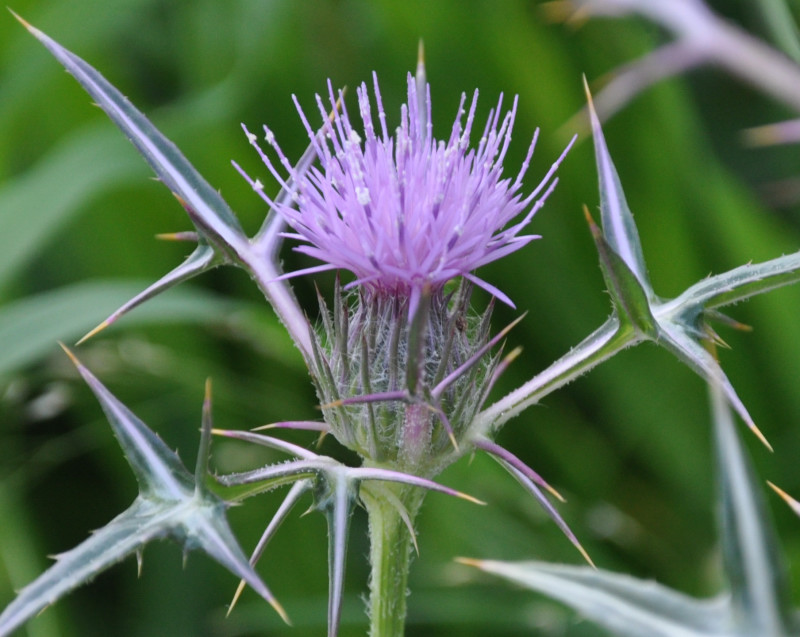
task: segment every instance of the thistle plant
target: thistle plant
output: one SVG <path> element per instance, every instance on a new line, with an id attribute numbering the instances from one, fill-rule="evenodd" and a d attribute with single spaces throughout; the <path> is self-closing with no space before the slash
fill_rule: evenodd
<path id="1" fill-rule="evenodd" d="M 432 481 L 435 476 L 463 455 L 480 449 L 496 457 L 539 501 L 577 547 L 579 543 L 542 492 L 551 489 L 531 468 L 472 428 L 496 377 L 508 363 L 495 348 L 513 325 L 490 337 L 491 308 L 474 315 L 469 301 L 474 284 L 511 305 L 501 291 L 472 273 L 475 269 L 524 246 L 536 236 L 521 234 L 557 184 L 555 173 L 569 146 L 530 194 L 521 193 L 522 179 L 530 163 L 538 133 L 534 136 L 525 161 L 514 179 L 503 176 L 503 161 L 510 143 L 517 102 L 504 114 L 501 97 L 489 115 L 476 148 L 469 145 L 477 107 L 477 91 L 465 113 L 463 98 L 448 141 L 437 141 L 432 134 L 430 94 L 421 51 L 416 76 L 408 76 L 408 97 L 397 133 L 390 137 L 376 77 L 374 94 L 380 130 L 376 133 L 366 84 L 357 91 L 363 134 L 352 126 L 342 96 L 329 85 L 329 107 L 317 98 L 322 124 L 315 130 L 297 106 L 311 142 L 307 152 L 294 167 L 265 127 L 266 136 L 286 177 L 259 147 L 256 134 L 245 132 L 283 188 L 275 199 L 265 196 L 260 180 L 246 178 L 271 209 L 256 237 L 248 240 L 231 210 L 162 135 L 90 66 L 20 19 L 74 76 L 127 135 L 186 210 L 196 229 L 177 238 L 195 240 L 198 246 L 183 264 L 129 301 L 83 338 L 82 342 L 166 288 L 218 265 L 237 265 L 249 271 L 288 330 L 308 366 L 322 406 L 323 422 L 278 423 L 330 434 L 361 457 L 362 465 L 355 468 L 265 434 L 214 430 L 219 435 L 277 449 L 295 457 L 289 462 L 216 478 L 224 487 L 245 487 L 242 497 L 294 483 L 253 557 L 255 563 L 269 536 L 306 490 L 329 523 L 329 634 L 336 635 L 339 625 L 349 520 L 357 502 L 368 511 L 371 547 L 370 618 L 374 635 L 403 634 L 405 602 L 415 520 L 427 489 L 476 500 Z M 176 535 L 168 522 L 153 521 L 153 531 L 112 549 L 104 545 L 103 558 L 86 565 L 95 553 L 98 534 L 21 592 L 0 618 L 2 635 L 98 570 L 140 548 L 155 535 Z M 334 290 L 332 312 L 320 292 L 321 328 L 309 323 L 285 281 L 289 277 L 327 269 L 345 269 L 356 279 Z M 285 236 L 305 242 L 298 249 L 324 262 L 311 270 L 282 274 L 276 257 Z M 234 539 L 224 536 L 230 569 L 257 585 L 260 593 L 283 615 L 282 607 L 242 561 Z M 130 428 L 144 426 L 102 389 L 98 394 L 107 412 Z M 193 511 L 187 523 L 183 507 L 176 502 L 187 546 L 206 546 L 193 532 L 200 524 L 192 519 L 207 514 Z M 206 432 L 195 478 L 195 493 L 201 493 L 208 444 Z M 133 443 L 127 454 L 153 456 Z M 215 509 L 214 522 L 224 529 L 223 509 Z M 93 387 L 100 384 L 74 359 Z M 163 467 L 148 467 L 147 473 L 163 475 Z M 150 484 L 142 479 L 142 498 L 146 498 Z M 455 289 L 446 287 L 455 278 L 462 280 Z M 56 591 L 48 582 L 63 582 Z"/>
<path id="2" fill-rule="evenodd" d="M 233 430 L 213 427 L 211 384 L 206 385 L 199 454 L 193 475 L 174 452 L 96 378 L 69 346 L 63 348 L 99 402 L 136 477 L 140 493 L 131 507 L 69 552 L 19 593 L 0 615 L 0 635 L 10 634 L 27 620 L 97 574 L 158 538 L 171 537 L 190 549 L 201 549 L 242 580 L 233 602 L 250 585 L 287 622 L 290 614 L 255 571 L 268 543 L 297 504 L 306 499 L 326 518 L 328 534 L 328 635 L 339 633 L 351 516 L 361 506 L 368 517 L 370 578 L 367 609 L 372 637 L 404 635 L 409 572 L 416 549 L 417 520 L 425 497 L 455 496 L 475 505 L 483 502 L 437 481 L 448 466 L 481 451 L 496 460 L 540 505 L 590 566 L 514 565 L 472 558 L 461 560 L 563 600 L 622 635 L 796 635 L 768 528 L 757 503 L 751 472 L 739 448 L 730 408 L 766 447 L 770 446 L 719 364 L 713 349 L 722 342 L 712 323 L 743 327 L 720 309 L 800 279 L 800 253 L 749 264 L 700 280 L 669 300 L 660 296 L 651 283 L 637 229 L 586 87 L 599 182 L 600 227 L 587 208 L 584 214 L 612 305 L 608 319 L 561 358 L 497 401 L 490 396 L 497 380 L 520 352 L 503 348 L 523 316 L 494 334 L 491 320 L 495 301 L 482 305 L 476 287 L 510 308 L 529 300 L 510 298 L 478 270 L 528 245 L 539 236 L 528 233 L 533 219 L 557 187 L 557 172 L 576 138 L 543 171 L 534 160 L 538 129 L 519 168 L 504 167 L 520 105 L 516 97 L 506 111 L 502 95 L 485 118 L 479 116 L 478 93 L 461 99 L 448 137 L 434 135 L 431 94 L 421 47 L 416 72 L 406 77 L 407 97 L 396 126 L 384 108 L 377 76 L 356 88 L 355 105 L 329 81 L 325 97 L 316 96 L 315 117 L 294 100 L 310 145 L 296 161 L 280 148 L 281 133 L 244 129 L 245 137 L 264 162 L 263 176 L 233 165 L 268 208 L 258 231 L 250 238 L 229 206 L 168 139 L 91 66 L 21 18 L 17 18 L 75 78 L 132 143 L 185 210 L 194 229 L 169 236 L 196 244 L 185 262 L 127 301 L 85 336 L 78 345 L 169 288 L 219 266 L 234 266 L 247 271 L 289 334 L 316 390 L 321 418 Z M 498 432 L 513 417 L 622 350 L 645 341 L 661 345 L 707 382 L 712 391 L 724 513 L 722 526 L 731 591 L 730 600 L 706 606 L 657 586 L 643 591 L 640 584 L 598 570 L 552 502 L 562 497 L 535 471 L 495 440 Z M 283 486 L 289 489 L 248 560 L 227 523 L 228 506 Z M 209 454 L 213 436 L 286 453 L 288 460 L 241 472 L 209 476 Z M 357 458 L 346 462 L 278 437 L 276 431 L 307 430 L 333 438 Z M 327 270 L 337 271 L 334 289 L 318 289 L 316 308 L 301 307 L 289 282 Z M 318 264 L 284 273 L 280 249 L 286 241 Z M 264 174 L 278 181 L 279 193 L 266 192 Z M 525 185 L 527 175 L 537 170 L 542 175 L 534 188 Z"/>

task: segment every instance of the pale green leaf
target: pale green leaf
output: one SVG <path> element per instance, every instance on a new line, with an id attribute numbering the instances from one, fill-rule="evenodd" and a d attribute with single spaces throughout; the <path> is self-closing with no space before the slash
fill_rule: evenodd
<path id="1" fill-rule="evenodd" d="M 614 250 L 594 223 L 591 217 L 587 214 L 588 219 L 600 260 L 600 267 L 615 310 L 620 320 L 632 326 L 641 337 L 652 338 L 657 336 L 658 331 L 655 320 L 651 311 L 651 299 L 655 295 L 643 287 L 641 281 L 623 258 Z"/>
<path id="2" fill-rule="evenodd" d="M 153 539 L 167 535 L 170 531 L 172 503 L 158 503 L 138 498 L 131 507 L 107 525 L 96 531 L 77 547 L 58 556 L 56 563 L 21 591 L 0 615 L 0 636 L 7 635 L 39 612 L 79 586 L 90 581 L 99 573 L 135 552 Z"/>
<path id="3" fill-rule="evenodd" d="M 776 635 L 787 635 L 791 633 L 791 588 L 784 563 L 780 556 L 777 542 L 761 492 L 762 487 L 740 442 L 724 390 L 713 383 L 709 385 L 714 423 L 715 448 L 719 479 L 722 544 L 726 576 L 732 592 L 732 612 L 741 634 Z"/>
<path id="4" fill-rule="evenodd" d="M 728 601 L 724 598 L 708 601 L 699 601 L 671 590 L 654 582 L 646 582 L 629 576 L 600 571 L 591 568 L 533 562 L 509 563 L 485 560 L 463 560 L 486 572 L 496 575 L 529 589 L 545 594 L 566 604 L 588 619 L 607 629 L 617 637 L 708 637 L 712 635 L 733 635 L 726 631 Z"/>
<path id="5" fill-rule="evenodd" d="M 668 304 L 683 308 L 682 313 L 690 319 L 697 315 L 703 309 L 709 309 L 726 306 L 800 281 L 800 251 L 761 263 L 744 265 L 721 274 L 709 277 L 691 286 L 677 298 Z"/>
<path id="6" fill-rule="evenodd" d="M 0 636 L 5 636 L 43 609 L 129 555 L 139 551 L 149 542 L 157 538 L 172 537 L 182 542 L 187 549 L 200 548 L 250 585 L 283 615 L 283 611 L 246 559 L 228 526 L 225 516 L 226 504 L 195 481 L 176 455 L 140 420 L 108 391 L 70 352 L 66 350 L 101 405 L 106 415 L 140 486 L 140 494 L 129 509 L 93 534 L 81 544 L 60 556 L 55 564 L 22 590 L 0 616 Z M 208 450 L 207 439 L 210 434 L 210 417 L 204 417 L 202 450 Z M 207 393 L 205 413 L 210 413 L 210 398 Z M 200 458 L 197 466 L 205 467 L 205 460 Z"/>
<path id="7" fill-rule="evenodd" d="M 627 265 L 634 274 L 648 295 L 652 296 L 652 288 L 648 278 L 640 241 L 635 223 L 624 194 L 619 177 L 607 147 L 600 123 L 593 106 L 587 86 L 586 91 L 591 121 L 599 183 L 601 216 L 604 236 L 610 247 Z"/>

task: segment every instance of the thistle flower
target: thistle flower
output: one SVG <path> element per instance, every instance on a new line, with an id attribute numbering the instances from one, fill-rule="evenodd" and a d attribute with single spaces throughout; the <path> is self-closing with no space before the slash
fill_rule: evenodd
<path id="1" fill-rule="evenodd" d="M 503 95 L 489 115 L 477 147 L 469 148 L 478 97 L 477 89 L 466 113 L 464 94 L 448 141 L 432 137 L 430 86 L 408 74 L 408 102 L 401 107 L 401 122 L 393 137 L 389 135 L 376 74 L 372 78 L 380 129 L 376 131 L 366 82 L 356 90 L 364 134 L 355 130 L 344 107 L 337 109 L 337 96 L 328 82 L 329 109 L 317 95 L 317 106 L 325 124 L 322 136 L 316 135 L 295 97 L 295 104 L 321 163 L 299 176 L 279 147 L 272 132 L 265 127 L 266 138 L 297 188 L 293 202 L 273 202 L 263 191 L 262 183 L 244 175 L 263 199 L 283 216 L 294 232 L 284 235 L 304 243 L 294 249 L 322 261 L 321 265 L 289 273 L 286 277 L 333 269 L 347 269 L 357 277 L 352 284 L 382 295 L 411 298 L 409 309 L 412 313 L 423 289 L 439 290 L 450 280 L 461 275 L 513 307 L 511 300 L 495 287 L 471 272 L 522 247 L 539 236 L 522 233 L 558 182 L 554 175 L 569 146 L 531 193 L 524 197 L 520 189 L 538 138 L 538 128 L 520 170 L 514 179 L 502 177 L 502 163 L 509 146 L 518 101 L 502 116 Z M 244 129 L 273 176 L 286 188 L 289 183 L 258 145 L 254 134 Z M 505 227 L 524 212 L 514 225 Z"/>

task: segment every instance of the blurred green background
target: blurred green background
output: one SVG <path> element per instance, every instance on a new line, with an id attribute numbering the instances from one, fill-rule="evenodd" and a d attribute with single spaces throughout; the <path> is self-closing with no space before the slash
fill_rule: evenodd
<path id="1" fill-rule="evenodd" d="M 665 34 L 643 21 L 597 20 L 576 29 L 548 20 L 537 2 L 483 0 L 292 2 L 288 0 L 15 0 L 10 7 L 97 68 L 163 130 L 236 210 L 248 231 L 256 230 L 266 210 L 230 165 L 232 158 L 266 182 L 266 174 L 238 126 L 270 125 L 289 157 L 299 157 L 307 142 L 291 101 L 293 92 L 308 111 L 327 80 L 352 89 L 378 71 L 387 114 L 396 120 L 420 37 L 425 41 L 436 132 L 447 137 L 461 92 L 480 88 L 479 120 L 502 93 L 520 95 L 520 109 L 506 169 L 515 173 L 535 127 L 543 129 L 527 184 L 536 184 L 572 133 L 562 127 L 583 105 L 581 74 L 592 81 L 666 41 Z M 48 556 L 69 549 L 130 504 L 136 485 L 96 404 L 55 342 L 73 342 L 123 300 L 179 263 L 188 246 L 154 241 L 154 234 L 191 228 L 181 208 L 78 85 L 10 15 L 0 15 L 0 344 L 0 557 L 0 606 L 48 565 Z M 706 396 L 702 381 L 660 349 L 646 346 L 625 352 L 508 424 L 499 438 L 569 498 L 559 509 L 600 567 L 663 582 L 695 596 L 711 595 L 721 588 Z M 791 197 L 800 165 L 794 148 L 747 149 L 740 142 L 741 129 L 792 115 L 712 68 L 657 85 L 605 124 L 606 137 L 640 230 L 652 281 L 661 295 L 670 297 L 706 275 L 799 249 L 798 202 Z M 194 464 L 204 378 L 213 377 L 216 425 L 243 429 L 278 420 L 316 418 L 314 394 L 299 356 L 244 273 L 227 269 L 212 272 L 143 307 L 77 350 L 80 358 L 190 465 Z M 18 633 L 34 636 L 324 635 L 327 581 L 324 519 L 292 515 L 270 546 L 259 570 L 296 623 L 288 628 L 250 591 L 228 620 L 223 613 L 237 582 L 203 555 L 191 555 L 183 568 L 180 548 L 167 542 L 146 549 L 141 579 L 130 559 L 42 614 Z M 452 563 L 455 556 L 580 562 L 580 556 L 524 492 L 492 462 L 480 456 L 450 468 L 440 479 L 491 503 L 481 508 L 432 494 L 419 519 L 420 558 L 413 565 L 408 635 L 599 635 L 603 633 L 558 605 Z M 528 379 L 602 323 L 610 307 L 580 206 L 598 206 L 592 144 L 584 133 L 560 170 L 561 184 L 531 227 L 545 238 L 480 273 L 530 313 L 508 339 L 525 350 L 495 389 L 497 396 Z M 741 429 L 762 477 L 800 495 L 800 385 L 800 290 L 789 288 L 732 309 L 735 318 L 756 328 L 749 334 L 720 329 L 733 350 L 722 352 L 723 366 L 775 451 L 771 456 Z M 362 602 L 367 580 L 365 520 L 360 510 L 354 519 L 342 636 L 365 634 Z M 269 494 L 230 511 L 245 550 L 252 548 L 282 494 Z M 230 441 L 215 444 L 213 462 L 221 472 L 252 467 L 279 458 Z M 800 521 L 770 494 L 769 499 L 787 558 L 800 574 Z M 766 38 L 751 3 L 718 0 L 717 10 Z M 296 280 L 298 294 L 313 313 L 313 279 Z M 495 325 L 509 322 L 518 312 L 499 306 Z M 305 264 L 285 249 L 288 270 Z M 286 437 L 309 445 L 314 437 L 300 433 Z"/>

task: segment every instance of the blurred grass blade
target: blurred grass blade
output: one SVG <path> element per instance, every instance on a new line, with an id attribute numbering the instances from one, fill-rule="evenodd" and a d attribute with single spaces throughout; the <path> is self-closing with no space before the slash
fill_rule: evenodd
<path id="1" fill-rule="evenodd" d="M 218 192 L 208 184 L 186 159 L 174 144 L 161 134 L 128 100 L 91 66 L 15 14 L 17 18 L 54 56 L 76 79 L 133 144 L 163 182 L 180 200 L 200 232 L 214 245 L 231 256 L 247 249 L 249 245 L 240 224 Z"/>
<path id="2" fill-rule="evenodd" d="M 734 616 L 739 617 L 741 634 L 766 635 L 792 635 L 791 604 L 791 589 L 784 564 L 781 558 L 769 515 L 760 492 L 760 486 L 738 437 L 728 402 L 723 389 L 718 384 L 710 383 L 709 387 L 714 423 L 714 432 L 720 490 L 722 545 L 725 568 L 730 585 Z"/>
<path id="3" fill-rule="evenodd" d="M 0 307 L 0 377 L 8 375 L 52 352 L 57 341 L 73 342 L 97 323 L 98 316 L 106 315 L 147 285 L 139 280 L 99 281 L 74 284 L 5 304 Z M 144 306 L 128 322 L 129 326 L 153 323 L 163 324 L 169 322 L 208 322 L 228 320 L 235 309 L 243 308 L 244 304 L 222 298 L 212 293 L 190 288 L 174 290 Z"/>
<path id="4" fill-rule="evenodd" d="M 772 39 L 779 48 L 797 63 L 800 63 L 800 40 L 796 21 L 788 4 L 785 0 L 755 0 L 754 5 L 761 15 L 763 21 L 770 32 Z"/>
<path id="5" fill-rule="evenodd" d="M 85 205 L 87 200 L 101 192 L 104 187 L 117 187 L 128 180 L 141 179 L 146 173 L 143 166 L 120 141 L 116 132 L 106 127 L 102 129 L 93 126 L 80 130 L 54 149 L 25 173 L 0 185 L 0 285 L 0 290 L 7 285 L 39 251 L 42 245 L 56 235 Z"/>

